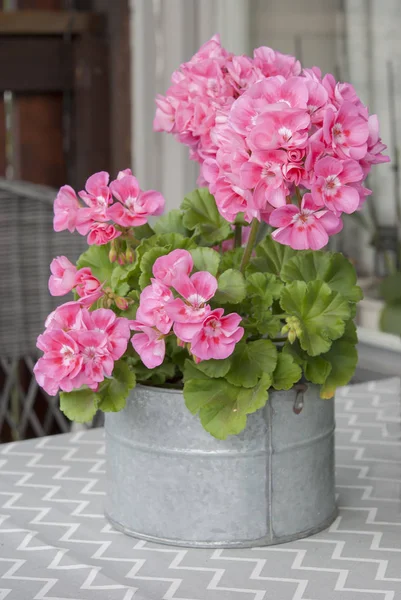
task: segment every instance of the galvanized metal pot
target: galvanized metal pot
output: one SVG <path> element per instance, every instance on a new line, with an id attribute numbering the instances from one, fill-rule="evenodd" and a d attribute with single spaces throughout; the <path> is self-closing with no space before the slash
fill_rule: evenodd
<path id="1" fill-rule="evenodd" d="M 184 546 L 213 547 L 245 547 L 280 543 L 313 534 L 328 526 L 336 516 L 334 480 L 334 400 L 320 400 L 317 387 L 310 386 L 303 398 L 303 410 L 298 414 L 293 413 L 294 403 L 300 401 L 295 390 L 271 393 L 266 407 L 249 416 L 246 429 L 239 435 L 220 442 L 203 430 L 198 419 L 185 408 L 182 391 L 138 386 L 131 394 L 123 411 L 106 415 L 107 496 L 106 515 L 116 528 L 132 536 L 158 542 Z"/>

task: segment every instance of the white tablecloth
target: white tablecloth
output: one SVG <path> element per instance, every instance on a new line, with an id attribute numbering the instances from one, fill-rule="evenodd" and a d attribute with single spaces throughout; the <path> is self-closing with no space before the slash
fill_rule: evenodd
<path id="1" fill-rule="evenodd" d="M 0 446 L 0 600 L 104 600 L 359 600 L 401 600 L 401 461 L 400 380 L 390 379 L 344 388 L 338 392 L 336 402 L 336 465 L 339 516 L 329 529 L 310 538 L 278 546 L 241 550 L 180 549 L 136 540 L 113 530 L 103 517 L 102 507 L 105 485 L 103 431 L 99 430 L 50 437 Z"/>

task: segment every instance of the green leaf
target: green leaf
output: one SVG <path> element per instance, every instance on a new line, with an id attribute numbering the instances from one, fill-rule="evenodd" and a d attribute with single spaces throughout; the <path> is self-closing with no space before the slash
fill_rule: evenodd
<path id="1" fill-rule="evenodd" d="M 195 269 L 198 271 L 207 271 L 214 276 L 216 276 L 219 268 L 220 261 L 220 257 L 219 253 L 211 248 L 205 247 L 198 247 L 190 251 L 193 259 Z"/>
<path id="2" fill-rule="evenodd" d="M 179 209 L 173 209 L 168 212 L 162 216 L 155 222 L 153 226 L 154 230 L 157 234 L 172 233 L 178 233 L 186 237 L 189 235 L 189 230 L 184 226 L 183 221 L 183 212 Z"/>
<path id="3" fill-rule="evenodd" d="M 302 377 L 302 370 L 290 354 L 279 352 L 277 358 L 277 364 L 273 374 L 273 387 L 277 390 L 288 390 Z"/>
<path id="4" fill-rule="evenodd" d="M 271 375 L 274 371 L 277 361 L 277 350 L 273 343 L 269 340 L 257 340 L 257 341 L 245 343 L 245 342 L 238 343 L 232 356 L 232 361 L 230 369 L 226 376 L 228 382 L 238 386 L 242 386 L 248 388 L 255 386 L 264 373 Z"/>
<path id="5" fill-rule="evenodd" d="M 401 303 L 401 272 L 396 272 L 386 277 L 381 283 L 380 288 L 380 292 L 386 304 L 396 304 Z"/>
<path id="6" fill-rule="evenodd" d="M 348 303 L 341 295 L 332 291 L 327 283 L 318 280 L 307 283 L 300 281 L 295 281 L 285 287 L 281 294 L 281 307 L 289 316 L 297 321 L 299 330 L 295 332 L 299 339 L 301 347 L 311 356 L 319 355 L 329 350 L 333 340 L 340 338 L 343 334 L 345 329 L 345 323 L 350 317 L 350 311 Z M 291 320 L 286 318 L 289 325 Z"/>
<path id="7" fill-rule="evenodd" d="M 155 230 L 147 223 L 141 226 L 135 227 L 134 231 L 134 235 L 137 240 L 141 240 L 149 238 L 153 236 L 155 232 Z"/>
<path id="8" fill-rule="evenodd" d="M 96 413 L 98 408 L 98 394 L 88 388 L 83 388 L 70 392 L 60 392 L 60 409 L 65 414 L 68 419 L 81 423 L 91 421 Z"/>
<path id="9" fill-rule="evenodd" d="M 284 265 L 281 274 L 282 279 L 287 282 L 298 281 L 310 282 L 318 280 L 324 281 L 329 285 L 330 289 L 339 293 L 346 299 L 351 302 L 357 302 L 362 299 L 363 295 L 361 289 L 356 284 L 357 279 L 355 269 L 348 259 L 341 254 L 323 251 L 301 251 Z"/>
<path id="10" fill-rule="evenodd" d="M 253 271 L 257 271 L 271 273 L 280 276 L 282 269 L 286 262 L 296 255 L 296 251 L 289 247 L 275 242 L 269 234 L 261 243 L 255 247 L 256 257 L 252 258 L 250 262 Z"/>
<path id="11" fill-rule="evenodd" d="M 321 388 L 320 396 L 325 399 L 332 398 L 337 387 L 345 385 L 349 382 L 355 371 L 358 360 L 358 354 L 355 346 L 346 341 L 339 340 L 334 342 L 329 352 L 324 355 L 324 359 L 328 361 L 331 365 L 331 370 L 325 382 Z"/>
<path id="12" fill-rule="evenodd" d="M 283 284 L 275 275 L 268 273 L 261 273 L 257 272 L 247 276 L 246 282 L 247 284 L 247 295 L 254 296 L 258 296 L 263 299 L 268 306 L 272 305 L 273 299 L 279 299 L 283 288 Z"/>
<path id="13" fill-rule="evenodd" d="M 383 308 L 380 318 L 380 326 L 381 330 L 385 332 L 390 333 L 401 336 L 401 301 L 400 303 L 388 305 Z"/>
<path id="14" fill-rule="evenodd" d="M 112 375 L 112 377 L 105 380 L 100 386 L 98 394 L 99 397 L 98 408 L 106 412 L 117 412 L 123 409 L 126 403 L 126 399 L 131 389 L 135 387 L 136 381 L 135 373 L 123 359 L 115 363 Z"/>
<path id="15" fill-rule="evenodd" d="M 308 357 L 305 368 L 305 377 L 311 382 L 317 384 L 324 384 L 332 369 L 332 366 L 330 362 L 323 357 L 327 355 L 322 355 L 324 356 Z"/>
<path id="16" fill-rule="evenodd" d="M 184 382 L 193 379 L 201 380 L 205 380 L 209 381 L 210 377 L 198 368 L 200 363 L 197 366 L 191 359 L 186 359 L 184 366 Z"/>
<path id="17" fill-rule="evenodd" d="M 224 379 L 191 379 L 184 384 L 184 397 L 187 408 L 194 414 L 199 413 L 202 426 L 217 439 L 226 439 L 228 435 L 236 435 L 246 427 L 247 415 L 263 407 L 268 399 L 268 389 L 271 383 L 271 378 L 265 374 L 254 388 L 246 389 L 233 386 Z"/>
<path id="18" fill-rule="evenodd" d="M 77 262 L 77 268 L 80 269 L 86 267 L 90 267 L 93 275 L 102 283 L 106 282 L 109 286 L 111 282 L 112 273 L 117 263 L 110 263 L 109 256 L 110 244 L 100 245 L 102 246 L 93 245 L 88 248 L 79 258 Z"/>
<path id="19" fill-rule="evenodd" d="M 227 303 L 236 304 L 244 300 L 246 296 L 246 285 L 244 277 L 240 271 L 233 269 L 229 269 L 221 274 L 218 280 L 218 289 L 214 297 L 215 304 L 223 304 Z"/>
<path id="20" fill-rule="evenodd" d="M 220 214 L 217 208 L 214 198 L 210 193 L 207 188 L 201 188 L 195 190 L 184 198 L 181 208 L 184 211 L 183 224 L 186 228 L 194 232 L 194 234 L 202 236 L 206 242 L 212 245 L 225 240 L 232 232 L 230 225 Z"/>
<path id="21" fill-rule="evenodd" d="M 229 358 L 219 360 L 213 359 L 202 361 L 196 365 L 197 369 L 209 377 L 214 378 L 224 377 L 230 369 L 232 360 L 230 356 Z"/>
<path id="22" fill-rule="evenodd" d="M 226 251 L 221 255 L 220 266 L 220 271 L 223 272 L 231 268 L 239 270 L 244 250 L 243 248 L 234 248 L 236 249 Z"/>
<path id="23" fill-rule="evenodd" d="M 283 348 L 283 353 L 291 356 L 297 364 L 301 366 L 304 371 L 305 377 L 309 382 L 317 384 L 323 384 L 326 380 L 332 368 L 330 362 L 325 357 L 326 355 L 312 357 L 302 350 L 297 340 L 292 344 L 286 343 Z"/>

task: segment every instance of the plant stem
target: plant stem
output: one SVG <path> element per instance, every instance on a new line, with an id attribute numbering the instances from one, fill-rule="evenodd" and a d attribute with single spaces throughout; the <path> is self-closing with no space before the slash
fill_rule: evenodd
<path id="1" fill-rule="evenodd" d="M 234 244 L 235 248 L 238 248 L 242 246 L 242 226 L 238 224 L 235 224 Z"/>
<path id="2" fill-rule="evenodd" d="M 242 258 L 240 266 L 240 271 L 244 274 L 245 269 L 249 262 L 255 243 L 260 224 L 258 220 L 255 217 L 252 222 L 251 227 L 250 234 Z"/>
<path id="3" fill-rule="evenodd" d="M 298 205 L 301 206 L 302 200 L 302 196 L 298 187 L 299 186 L 295 186 L 295 191 L 297 199 Z"/>

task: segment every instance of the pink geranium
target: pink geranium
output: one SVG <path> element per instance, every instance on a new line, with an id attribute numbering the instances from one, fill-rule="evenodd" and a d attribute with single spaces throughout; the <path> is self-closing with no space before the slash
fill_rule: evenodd
<path id="1" fill-rule="evenodd" d="M 106 244 L 121 235 L 121 231 L 117 230 L 113 225 L 106 223 L 96 223 L 91 226 L 88 234 L 87 241 L 89 245 L 102 245 Z"/>
<path id="2" fill-rule="evenodd" d="M 347 184 L 361 181 L 363 177 L 363 171 L 359 164 L 353 160 L 346 160 L 342 161 L 331 157 L 326 157 L 316 162 L 314 169 L 316 175 L 316 179 L 315 183 L 312 187 L 312 195 L 314 203 L 318 206 L 325 206 L 337 214 L 354 212 L 358 208 L 360 200 L 358 191 L 353 187 Z"/>
<path id="3" fill-rule="evenodd" d="M 175 288 L 185 300 L 178 298 L 170 302 L 166 307 L 167 312 L 174 322 L 174 332 L 180 340 L 187 342 L 191 341 L 194 335 L 198 330 L 205 317 L 211 311 L 210 307 L 207 303 L 215 294 L 218 286 L 216 278 L 209 273 L 201 271 L 194 274 L 190 277 L 184 276 L 176 280 L 173 284 Z"/>
<path id="4" fill-rule="evenodd" d="M 49 290 L 52 296 L 61 296 L 70 292 L 75 286 L 77 268 L 64 256 L 60 256 L 53 260 L 50 265 L 50 269 L 52 274 L 49 279 Z"/>
<path id="5" fill-rule="evenodd" d="M 79 303 L 83 306 L 89 307 L 102 297 L 104 294 L 102 283 L 95 277 L 93 275 L 89 267 L 84 267 L 78 271 L 76 275 L 75 286 L 76 291 L 79 297 Z"/>
<path id="6" fill-rule="evenodd" d="M 367 119 L 361 117 L 358 108 L 349 102 L 344 102 L 337 113 L 329 107 L 325 113 L 323 125 L 323 131 L 325 143 L 331 146 L 336 155 L 342 158 L 350 158 L 358 160 L 363 159 L 367 152 L 367 142 L 369 135 L 369 128 Z"/>
<path id="7" fill-rule="evenodd" d="M 115 360 L 119 359 L 126 351 L 130 334 L 130 328 L 128 319 L 119 318 L 109 309 L 98 309 L 91 313 L 86 309 L 81 307 L 76 303 L 68 303 L 56 309 L 46 323 L 47 328 L 43 334 L 38 337 L 37 347 L 45 353 L 37 362 L 34 368 L 34 372 L 38 382 L 50 395 L 54 395 L 60 390 L 68 392 L 86 385 L 95 390 L 103 379 L 112 375 Z"/>
<path id="8" fill-rule="evenodd" d="M 218 308 L 209 313 L 204 320 L 193 337 L 191 343 L 191 352 L 197 358 L 202 360 L 217 359 L 225 359 L 233 353 L 236 343 L 244 336 L 244 329 L 238 325 L 241 321 L 241 316 L 235 313 L 224 316 L 224 309 Z"/>
<path id="9" fill-rule="evenodd" d="M 193 268 L 193 260 L 191 254 L 186 250 L 177 249 L 171 252 L 167 255 L 162 256 L 156 259 L 153 266 L 153 275 L 158 281 L 166 286 L 171 286 L 175 280 L 182 276 L 189 275 Z"/>
<path id="10" fill-rule="evenodd" d="M 311 194 L 305 194 L 302 200 L 301 207 L 290 204 L 273 211 L 270 217 L 270 224 L 277 228 L 272 234 L 273 239 L 284 245 L 288 245 L 295 249 L 300 250 L 308 249 L 319 250 L 328 243 L 329 235 L 339 232 L 342 228 L 342 220 L 329 210 L 320 210 L 314 203 Z"/>
<path id="11" fill-rule="evenodd" d="M 164 334 L 169 333 L 173 323 L 167 311 L 166 307 L 174 298 L 172 293 L 168 287 L 153 278 L 151 285 L 147 286 L 142 292 L 140 296 L 140 304 L 136 314 L 136 320 L 151 327 L 155 327 Z"/>
<path id="12" fill-rule="evenodd" d="M 163 362 L 165 354 L 165 342 L 163 334 L 156 329 L 145 325 L 134 320 L 131 324 L 131 328 L 142 333 L 134 334 L 131 340 L 132 346 L 139 355 L 142 361 L 147 368 L 152 369 L 158 366 Z"/>
<path id="13" fill-rule="evenodd" d="M 54 214 L 53 227 L 56 232 L 62 231 L 67 229 L 71 232 L 75 231 L 78 212 L 80 206 L 75 191 L 70 186 L 66 185 L 61 187 L 54 202 Z"/>
<path id="14" fill-rule="evenodd" d="M 113 202 L 110 190 L 108 186 L 109 176 L 108 172 L 101 171 L 93 175 L 86 180 L 85 190 L 79 192 L 79 196 L 88 206 L 93 220 L 102 222 L 108 220 L 107 215 L 108 206 Z"/>
<path id="15" fill-rule="evenodd" d="M 114 181 L 110 185 L 110 189 L 118 201 L 113 204 L 107 211 L 107 217 L 123 227 L 134 227 L 144 225 L 150 215 L 158 215 L 163 211 L 164 205 L 164 198 L 160 193 L 151 190 L 146 192 L 141 191 L 137 179 L 133 176 L 128 174 L 123 177 Z"/>

